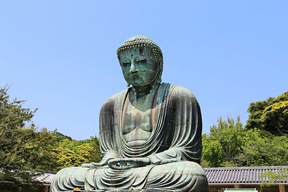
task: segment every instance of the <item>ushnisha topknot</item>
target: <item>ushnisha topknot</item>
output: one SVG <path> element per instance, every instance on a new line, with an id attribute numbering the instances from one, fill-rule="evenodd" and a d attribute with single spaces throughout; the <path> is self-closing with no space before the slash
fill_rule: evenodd
<path id="1" fill-rule="evenodd" d="M 126 40 L 123 45 L 120 46 L 117 50 L 117 56 L 119 60 L 119 54 L 121 51 L 137 47 L 147 47 L 152 51 L 154 59 L 157 62 L 163 62 L 163 57 L 162 52 L 159 46 L 155 43 L 149 38 L 146 36 L 138 35 L 140 36 L 134 36 Z"/>

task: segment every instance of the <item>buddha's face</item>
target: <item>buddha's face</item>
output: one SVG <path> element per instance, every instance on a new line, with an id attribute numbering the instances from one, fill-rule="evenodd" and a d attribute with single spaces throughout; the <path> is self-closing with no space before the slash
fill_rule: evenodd
<path id="1" fill-rule="evenodd" d="M 152 53 L 149 48 L 145 47 L 143 48 L 133 48 L 126 50 L 121 51 L 119 54 L 119 59 L 124 77 L 128 84 L 130 84 L 133 86 L 144 86 L 154 82 L 156 80 L 159 70 L 159 64 L 154 61 Z"/>

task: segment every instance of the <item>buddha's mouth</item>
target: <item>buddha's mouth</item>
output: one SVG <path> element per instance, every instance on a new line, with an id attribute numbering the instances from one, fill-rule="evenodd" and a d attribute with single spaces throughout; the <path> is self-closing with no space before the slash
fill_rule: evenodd
<path id="1" fill-rule="evenodd" d="M 138 79 L 140 77 L 138 75 L 135 75 L 131 76 L 131 79 Z"/>
<path id="2" fill-rule="evenodd" d="M 137 80 L 141 79 L 141 76 L 137 74 L 132 74 L 134 75 L 129 75 L 129 79 L 133 80 Z"/>

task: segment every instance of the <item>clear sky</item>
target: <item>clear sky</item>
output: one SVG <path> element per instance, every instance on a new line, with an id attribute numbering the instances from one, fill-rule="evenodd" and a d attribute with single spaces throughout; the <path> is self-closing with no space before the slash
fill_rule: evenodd
<path id="1" fill-rule="evenodd" d="M 288 90 L 288 0 L 188 0 L 170 1 L 159 0 L 155 1 L 115 0 L 33 0 L 2 0 L 0 4 L 0 86 L 10 85 L 8 94 L 13 98 L 27 100 L 24 106 L 32 109 L 39 108 L 33 120 L 39 128 L 47 127 L 50 131 L 56 129 L 60 132 L 77 140 L 86 139 L 92 136 L 99 135 L 98 122 L 99 111 L 103 103 L 112 95 L 126 88 L 126 84 L 116 57 L 116 50 L 125 40 L 134 35 L 146 35 L 155 41 L 161 48 L 164 55 L 164 64 L 163 81 L 183 86 L 191 90 L 199 101 L 202 110 L 203 120 L 203 132 L 208 133 L 211 125 L 216 125 L 219 117 L 230 117 L 236 119 L 239 114 L 244 125 L 248 117 L 247 109 L 250 103 L 277 96 Z"/>

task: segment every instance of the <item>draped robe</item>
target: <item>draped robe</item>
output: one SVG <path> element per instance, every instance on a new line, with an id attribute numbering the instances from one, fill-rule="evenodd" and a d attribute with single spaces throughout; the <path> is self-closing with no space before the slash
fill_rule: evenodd
<path id="1" fill-rule="evenodd" d="M 202 122 L 200 108 L 196 99 L 190 91 L 182 87 L 170 84 L 162 83 L 158 88 L 154 97 L 151 111 L 152 127 L 152 132 L 148 140 L 143 145 L 130 146 L 125 140 L 122 133 L 122 129 L 125 118 L 125 112 L 124 108 L 127 103 L 127 97 L 131 91 L 130 88 L 115 95 L 106 101 L 101 110 L 100 115 L 100 142 L 102 157 L 101 163 L 108 159 L 149 157 L 151 164 L 145 166 L 123 170 L 110 169 L 107 165 L 99 168 L 86 168 L 80 167 L 66 168 L 58 172 L 51 186 L 52 191 L 69 191 L 75 187 L 79 187 L 89 191 L 127 191 L 131 190 L 156 191 L 191 191 L 204 192 L 208 191 L 208 185 L 204 170 L 199 164 L 201 159 L 202 147 L 201 137 L 202 131 Z"/>

